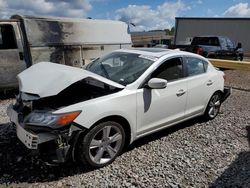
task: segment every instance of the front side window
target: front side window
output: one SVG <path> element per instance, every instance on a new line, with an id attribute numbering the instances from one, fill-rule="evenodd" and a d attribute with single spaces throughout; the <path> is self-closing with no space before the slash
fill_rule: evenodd
<path id="1" fill-rule="evenodd" d="M 175 58 L 168 60 L 159 66 L 154 72 L 151 77 L 154 78 L 160 78 L 164 79 L 168 81 L 173 81 L 179 79 L 183 77 L 183 68 L 181 58 Z"/>
<path id="2" fill-rule="evenodd" d="M 223 50 L 227 49 L 227 43 L 225 38 L 220 38 L 220 41 L 222 49 L 225 49 Z"/>
<path id="3" fill-rule="evenodd" d="M 12 25 L 5 24 L 7 25 L 0 25 L 0 49 L 16 49 L 17 47 L 15 36 L 14 30 Z"/>
<path id="4" fill-rule="evenodd" d="M 192 76 L 201 74 L 206 72 L 207 70 L 208 63 L 205 61 L 201 59 L 191 57 L 187 57 L 186 56 L 185 61 L 187 68 L 187 72 L 188 76 Z"/>
<path id="5" fill-rule="evenodd" d="M 131 83 L 138 79 L 147 69 L 149 66 L 153 64 L 156 59 L 154 59 L 154 57 L 145 56 L 138 54 L 132 53 L 118 52 L 114 52 L 102 58 L 99 58 L 94 61 L 87 66 L 86 69 L 87 70 L 102 76 L 123 85 L 126 85 Z"/>
<path id="6" fill-rule="evenodd" d="M 227 39 L 227 44 L 229 48 L 234 48 L 234 46 L 230 39 L 227 38 L 226 41 Z"/>

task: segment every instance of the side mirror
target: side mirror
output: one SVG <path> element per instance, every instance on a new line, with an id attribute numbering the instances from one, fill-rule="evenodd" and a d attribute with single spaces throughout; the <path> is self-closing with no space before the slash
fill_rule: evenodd
<path id="1" fill-rule="evenodd" d="M 148 87 L 152 89 L 162 89 L 167 87 L 167 80 L 159 78 L 153 78 L 149 80 L 148 83 Z"/>
<path id="2" fill-rule="evenodd" d="M 242 43 L 238 42 L 236 49 L 237 47 L 237 49 L 242 48 Z"/>

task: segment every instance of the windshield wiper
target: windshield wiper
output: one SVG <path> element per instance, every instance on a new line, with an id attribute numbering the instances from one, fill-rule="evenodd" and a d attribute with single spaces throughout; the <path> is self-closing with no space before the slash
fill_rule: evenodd
<path id="1" fill-rule="evenodd" d="M 102 70 L 106 77 L 106 78 L 110 79 L 110 77 L 103 64 L 101 63 L 100 62 L 100 66 Z"/>

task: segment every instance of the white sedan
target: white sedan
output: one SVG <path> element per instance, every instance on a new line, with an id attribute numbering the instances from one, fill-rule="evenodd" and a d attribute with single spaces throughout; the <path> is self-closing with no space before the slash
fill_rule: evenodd
<path id="1" fill-rule="evenodd" d="M 224 73 L 214 68 L 208 60 L 198 55 L 177 50 L 170 50 L 153 48 L 141 49 L 118 50 L 95 60 L 83 69 L 46 62 L 36 64 L 18 75 L 20 93 L 16 99 L 16 103 L 8 108 L 8 115 L 17 128 L 17 136 L 26 147 L 33 150 L 39 149 L 44 159 L 52 163 L 63 162 L 71 158 L 79 160 L 83 163 L 95 167 L 101 167 L 110 163 L 121 153 L 124 146 L 130 144 L 136 139 L 197 116 L 203 116 L 205 120 L 211 120 L 217 116 L 222 102 L 230 95 L 232 89 L 224 87 Z"/>

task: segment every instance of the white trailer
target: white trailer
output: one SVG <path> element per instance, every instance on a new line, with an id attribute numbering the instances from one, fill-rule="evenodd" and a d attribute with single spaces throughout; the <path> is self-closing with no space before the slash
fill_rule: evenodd
<path id="1" fill-rule="evenodd" d="M 50 17 L 39 17 L 14 15 L 9 20 L 0 20 L 0 90 L 8 88 L 17 87 L 17 82 L 16 75 L 33 64 L 43 61 L 49 61 L 55 63 L 64 64 L 77 67 L 81 67 L 85 64 L 89 63 L 91 60 L 116 49 L 127 48 L 131 48 L 131 38 L 128 26 L 125 22 L 106 20 L 83 19 Z"/>

